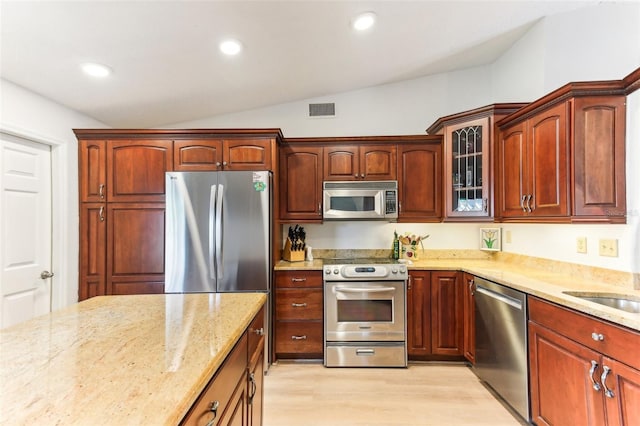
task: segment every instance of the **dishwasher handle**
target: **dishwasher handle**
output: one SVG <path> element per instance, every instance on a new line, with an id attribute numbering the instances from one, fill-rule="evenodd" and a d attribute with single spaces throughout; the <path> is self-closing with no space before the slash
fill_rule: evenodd
<path id="1" fill-rule="evenodd" d="M 515 298 L 505 295 L 499 293 L 487 288 L 481 286 L 476 283 L 476 293 L 480 293 L 494 299 L 513 307 L 519 310 L 523 310 L 523 302 Z"/>

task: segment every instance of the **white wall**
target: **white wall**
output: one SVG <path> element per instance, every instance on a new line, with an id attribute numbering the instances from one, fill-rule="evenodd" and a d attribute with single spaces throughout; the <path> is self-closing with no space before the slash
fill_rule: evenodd
<path id="1" fill-rule="evenodd" d="M 409 134 L 421 134 L 437 117 L 497 102 L 515 102 L 532 101 L 571 81 L 621 79 L 640 65 L 640 2 L 608 2 L 543 19 L 534 26 L 493 64 L 452 73 L 439 74 L 413 80 L 260 109 L 177 124 L 169 127 L 281 127 L 286 137 Z M 629 219 L 627 225 L 540 225 L 510 224 L 500 225 L 504 231 L 511 231 L 512 243 L 503 245 L 504 251 L 632 272 L 640 271 L 640 251 L 638 215 L 640 208 L 639 184 L 640 176 L 636 170 L 640 152 L 638 141 L 640 135 L 639 94 L 634 94 L 629 102 L 627 146 L 627 166 Z M 307 226 L 308 243 L 315 248 L 389 248 L 394 229 L 430 235 L 425 248 L 440 249 L 452 248 L 473 249 L 479 246 L 479 224 L 387 224 L 371 223 L 331 223 Z M 337 117 L 332 119 L 306 119 L 307 104 L 311 102 L 336 102 Z M 619 258 L 600 257 L 597 253 L 597 240 L 602 237 L 619 239 Z M 588 254 L 578 254 L 575 249 L 577 236 L 587 237 Z"/>
<path id="2" fill-rule="evenodd" d="M 5 132 L 52 146 L 52 177 L 54 225 L 53 232 L 54 257 L 53 262 L 55 276 L 52 282 L 54 287 L 52 301 L 54 310 L 76 302 L 78 294 L 78 172 L 78 162 L 77 141 L 71 128 L 102 128 L 107 126 L 102 123 L 60 105 L 1 78 L 0 80 L 0 130 Z"/>

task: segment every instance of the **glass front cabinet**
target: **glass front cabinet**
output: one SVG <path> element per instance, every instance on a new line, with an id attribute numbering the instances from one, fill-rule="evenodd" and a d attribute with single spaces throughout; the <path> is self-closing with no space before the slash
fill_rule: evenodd
<path id="1" fill-rule="evenodd" d="M 426 130 L 430 134 L 442 134 L 444 142 L 443 169 L 444 221 L 480 220 L 493 218 L 493 143 L 492 138 L 496 135 L 494 123 L 527 104 L 515 103 L 513 104 L 496 104 L 441 118 Z"/>

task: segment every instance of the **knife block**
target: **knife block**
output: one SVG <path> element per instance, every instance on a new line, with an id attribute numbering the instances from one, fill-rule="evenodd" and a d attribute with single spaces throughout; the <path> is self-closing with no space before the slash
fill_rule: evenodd
<path id="1" fill-rule="evenodd" d="M 303 261 L 305 260 L 305 250 L 300 250 L 292 251 L 292 245 L 291 240 L 287 238 L 283 251 L 282 256 L 284 260 L 292 262 Z"/>

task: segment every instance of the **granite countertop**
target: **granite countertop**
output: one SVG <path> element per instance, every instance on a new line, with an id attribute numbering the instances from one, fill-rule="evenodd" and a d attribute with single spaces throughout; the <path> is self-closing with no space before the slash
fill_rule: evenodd
<path id="1" fill-rule="evenodd" d="M 640 300 L 640 291 L 628 286 L 614 285 L 612 276 L 605 274 L 585 276 L 565 270 L 554 271 L 540 259 L 535 260 L 534 265 L 504 260 L 456 258 L 423 258 L 408 264 L 408 270 L 460 270 L 504 285 L 581 312 L 636 330 L 640 331 L 640 315 L 601 305 L 564 294 L 563 291 L 602 292 L 630 296 Z M 323 259 L 314 259 L 314 261 L 294 262 L 281 261 L 276 264 L 275 270 L 322 270 Z"/>
<path id="2" fill-rule="evenodd" d="M 0 424 L 62 424 L 175 425 L 181 420 L 266 300 L 265 293 L 218 293 L 214 294 L 174 294 L 95 297 L 61 310 L 0 331 Z"/>

